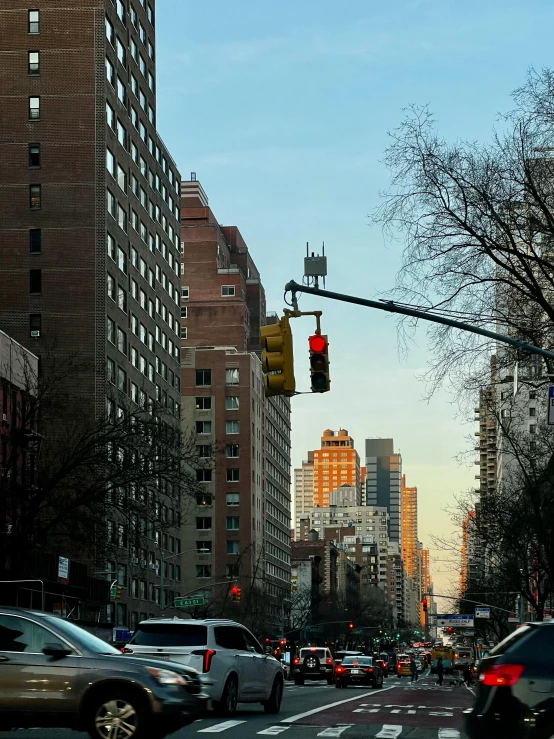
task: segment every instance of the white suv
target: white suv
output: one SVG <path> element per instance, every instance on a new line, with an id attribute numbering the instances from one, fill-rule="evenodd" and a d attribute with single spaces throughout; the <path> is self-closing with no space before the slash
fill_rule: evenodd
<path id="1" fill-rule="evenodd" d="M 230 715 L 236 712 L 237 702 L 261 702 L 267 713 L 279 713 L 283 693 L 284 677 L 280 662 L 265 652 L 255 637 L 242 625 L 234 621 L 221 619 L 192 620 L 177 618 L 150 619 L 140 622 L 130 641 L 122 651 L 126 653 L 173 661 L 190 666 L 205 674 L 211 684 L 204 689 L 216 703 L 215 707 L 223 714 Z"/>

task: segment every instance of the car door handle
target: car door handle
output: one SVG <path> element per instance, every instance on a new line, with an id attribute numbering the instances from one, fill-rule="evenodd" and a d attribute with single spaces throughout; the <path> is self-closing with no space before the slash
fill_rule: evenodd
<path id="1" fill-rule="evenodd" d="M 7 656 L 1 655 L 0 656 L 0 662 L 4 662 L 9 661 L 9 658 Z"/>

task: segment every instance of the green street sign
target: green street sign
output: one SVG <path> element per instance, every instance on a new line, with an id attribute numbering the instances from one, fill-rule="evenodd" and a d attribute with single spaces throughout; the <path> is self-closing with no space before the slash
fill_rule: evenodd
<path id="1" fill-rule="evenodd" d="M 174 601 L 174 607 L 181 608 L 193 606 L 200 606 L 205 604 L 205 598 L 201 596 L 190 598 L 176 598 Z"/>
<path id="2" fill-rule="evenodd" d="M 323 627 L 311 626 L 309 626 L 305 628 L 307 632 L 316 633 L 323 633 L 324 630 Z"/>
<path id="3" fill-rule="evenodd" d="M 359 629 L 358 630 L 354 630 L 352 633 L 355 635 L 363 635 L 363 630 Z"/>
<path id="4" fill-rule="evenodd" d="M 113 586 L 110 590 L 110 598 L 115 598 L 117 593 L 117 589 L 114 587 Z"/>

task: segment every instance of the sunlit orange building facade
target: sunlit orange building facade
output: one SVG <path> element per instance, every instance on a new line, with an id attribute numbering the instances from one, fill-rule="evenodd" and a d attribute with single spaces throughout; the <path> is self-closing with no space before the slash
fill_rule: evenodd
<path id="1" fill-rule="evenodd" d="M 406 487 L 406 476 L 403 474 L 401 488 L 401 543 L 402 557 L 404 564 L 406 575 L 414 580 L 419 580 L 418 574 L 419 572 L 417 551 L 418 537 L 417 496 L 417 487 Z"/>
<path id="2" fill-rule="evenodd" d="M 356 488 L 357 495 L 361 500 L 361 475 L 359 455 L 355 448 L 353 438 L 349 436 L 347 430 L 341 429 L 336 432 L 328 429 L 323 432 L 321 439 L 321 448 L 313 451 L 313 507 L 328 507 L 330 503 L 330 494 L 342 485 L 347 485 Z"/>

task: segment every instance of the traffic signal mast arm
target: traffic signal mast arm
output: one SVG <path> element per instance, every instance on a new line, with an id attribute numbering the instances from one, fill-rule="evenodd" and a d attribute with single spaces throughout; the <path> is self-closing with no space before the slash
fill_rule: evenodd
<path id="1" fill-rule="evenodd" d="M 301 315 L 296 309 L 297 303 L 296 293 L 305 293 L 371 308 L 383 311 L 405 315 L 453 327 L 465 331 L 474 333 L 512 346 L 522 351 L 540 355 L 554 361 L 554 352 L 532 345 L 520 340 L 442 316 L 433 314 L 427 311 L 410 308 L 400 305 L 392 301 L 383 302 L 364 299 L 353 296 L 301 285 L 292 280 L 285 285 L 285 293 L 292 292 L 292 304 L 295 310 L 290 313 Z"/>

